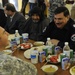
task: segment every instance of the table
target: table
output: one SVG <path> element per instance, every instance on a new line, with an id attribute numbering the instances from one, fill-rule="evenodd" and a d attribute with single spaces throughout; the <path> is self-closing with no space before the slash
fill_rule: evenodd
<path id="1" fill-rule="evenodd" d="M 26 59 L 24 56 L 24 51 L 22 50 L 16 50 L 12 55 L 17 57 L 25 61 L 30 62 L 31 62 L 30 59 Z M 56 64 L 58 67 L 58 71 L 53 75 L 70 75 L 69 70 L 70 69 L 66 70 L 62 70 L 61 65 L 62 64 Z M 41 69 L 41 68 L 45 63 L 46 62 L 42 63 L 38 62 L 40 63 L 34 64 L 36 66 L 38 73 L 38 75 L 45 75 L 45 74 Z M 34 43 L 34 41 L 33 40 L 29 40 L 29 42 Z M 72 67 L 72 66 L 71 65 L 71 67 Z"/>

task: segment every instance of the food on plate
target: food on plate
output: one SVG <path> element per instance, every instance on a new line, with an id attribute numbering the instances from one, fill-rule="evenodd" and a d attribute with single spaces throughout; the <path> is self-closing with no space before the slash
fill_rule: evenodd
<path id="1" fill-rule="evenodd" d="M 34 42 L 34 46 L 40 46 L 44 45 L 44 42 L 40 41 L 36 41 L 38 42 Z"/>
<path id="2" fill-rule="evenodd" d="M 72 72 L 75 73 L 75 65 L 72 69 Z"/>
<path id="3" fill-rule="evenodd" d="M 51 66 L 46 68 L 43 70 L 46 72 L 54 72 L 56 69 L 53 67 Z"/>
<path id="4" fill-rule="evenodd" d="M 31 43 L 24 43 L 20 44 L 21 49 L 27 49 L 31 48 Z"/>
<path id="5" fill-rule="evenodd" d="M 57 55 L 55 56 L 50 57 L 50 61 L 56 63 L 54 62 L 58 62 L 57 58 L 58 60 L 58 56 Z"/>
<path id="6" fill-rule="evenodd" d="M 75 67 L 74 65 L 71 69 L 70 67 L 70 73 L 71 75 L 75 75 Z"/>
<path id="7" fill-rule="evenodd" d="M 46 59 L 48 61 L 46 62 L 55 63 L 59 63 L 60 61 L 60 56 L 56 55 L 48 55 Z"/>

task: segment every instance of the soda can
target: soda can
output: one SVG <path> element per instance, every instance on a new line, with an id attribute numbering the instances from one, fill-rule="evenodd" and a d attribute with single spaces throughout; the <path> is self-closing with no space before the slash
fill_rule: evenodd
<path id="1" fill-rule="evenodd" d="M 17 49 L 17 44 L 15 39 L 12 39 L 11 42 L 11 50 L 14 51 Z"/>
<path id="2" fill-rule="evenodd" d="M 63 53 L 61 53 L 60 56 L 60 62 L 62 62 L 62 59 L 67 56 Z"/>
<path id="3" fill-rule="evenodd" d="M 48 50 L 46 46 L 44 49 L 43 47 L 43 51 L 45 51 L 46 58 L 48 55 Z"/>
<path id="4" fill-rule="evenodd" d="M 70 58 L 66 57 L 62 59 L 62 68 L 63 70 L 67 70 L 70 66 Z"/>
<path id="5" fill-rule="evenodd" d="M 55 49 L 55 55 L 57 55 L 61 53 L 61 48 L 58 46 L 56 46 Z"/>
<path id="6" fill-rule="evenodd" d="M 44 62 L 46 58 L 45 53 L 45 51 L 41 51 L 43 52 L 39 52 L 39 62 Z"/>
<path id="7" fill-rule="evenodd" d="M 71 48 L 70 53 L 70 58 L 73 58 L 73 50 Z"/>

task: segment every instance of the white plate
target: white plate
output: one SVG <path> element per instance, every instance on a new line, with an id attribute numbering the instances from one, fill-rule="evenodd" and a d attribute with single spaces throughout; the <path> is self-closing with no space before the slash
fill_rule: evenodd
<path id="1" fill-rule="evenodd" d="M 9 55 L 13 53 L 12 50 L 3 50 L 4 55 L 5 54 L 8 54 Z"/>
<path id="2" fill-rule="evenodd" d="M 70 67 L 70 73 L 71 75 L 75 75 L 75 73 L 74 71 L 73 73 L 73 68 L 75 72 L 75 66 L 74 65 L 71 69 Z"/>
<path id="3" fill-rule="evenodd" d="M 32 49 L 33 51 L 35 48 L 39 51 L 38 52 L 42 51 L 45 46 L 40 46 L 38 47 L 33 47 L 30 49 L 29 49 L 24 52 L 24 57 L 27 57 L 25 58 L 30 59 L 30 54 Z"/>
<path id="4" fill-rule="evenodd" d="M 28 50 L 27 49 L 24 53 L 24 56 L 28 59 L 30 59 L 30 55 L 31 49 Z"/>
<path id="5" fill-rule="evenodd" d="M 20 46 L 21 44 L 16 47 L 19 48 L 22 50 L 27 50 L 33 47 L 33 44 L 32 43 L 28 43 L 30 46 L 29 48 L 25 48 L 22 46 Z M 25 45 L 26 43 L 21 43 Z"/>

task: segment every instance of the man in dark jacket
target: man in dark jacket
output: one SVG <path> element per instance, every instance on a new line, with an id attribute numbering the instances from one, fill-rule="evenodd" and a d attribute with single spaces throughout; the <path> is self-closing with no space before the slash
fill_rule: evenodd
<path id="1" fill-rule="evenodd" d="M 46 30 L 43 34 L 43 39 L 42 37 L 43 41 L 46 41 L 47 37 L 50 37 L 51 39 L 51 41 L 54 45 L 59 46 L 63 48 L 65 42 L 69 42 L 69 45 L 71 49 L 75 50 L 75 25 L 74 21 L 70 18 L 69 14 L 69 10 L 65 7 L 59 7 L 55 10 L 54 15 L 54 19 L 49 25 Z"/>
<path id="2" fill-rule="evenodd" d="M 29 33 L 29 39 L 36 40 L 37 41 L 41 39 L 42 32 L 44 31 L 49 24 L 49 19 L 45 17 L 43 13 L 42 14 L 42 10 L 38 7 L 34 7 L 30 12 L 30 14 L 29 12 L 30 17 L 27 21 L 25 25 L 24 30 L 25 33 Z"/>
<path id="3" fill-rule="evenodd" d="M 6 31 L 10 33 L 10 34 L 14 34 L 16 29 L 17 30 L 18 30 L 21 35 L 22 33 L 23 27 L 26 21 L 24 17 L 21 13 L 17 12 L 13 4 L 9 3 L 7 3 L 4 7 L 4 11 L 7 16 L 7 22 L 5 27 Z"/>

